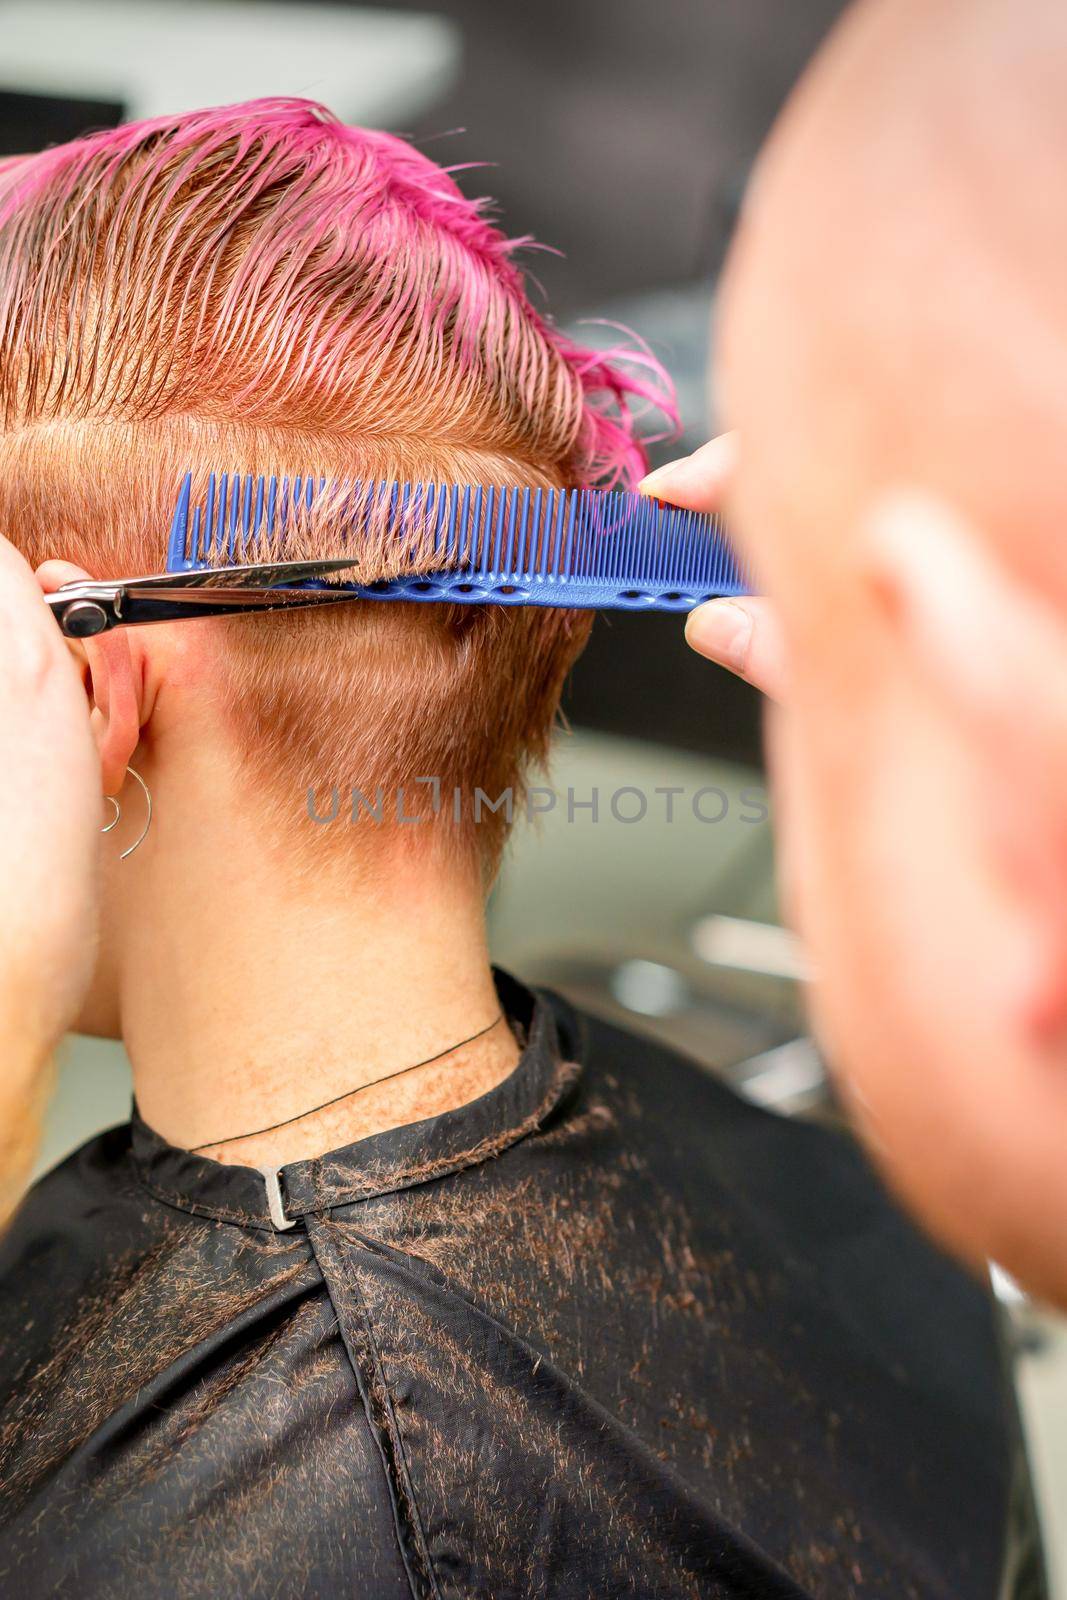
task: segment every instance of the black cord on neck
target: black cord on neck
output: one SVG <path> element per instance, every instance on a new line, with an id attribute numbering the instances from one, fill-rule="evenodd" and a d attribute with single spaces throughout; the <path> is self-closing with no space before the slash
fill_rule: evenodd
<path id="1" fill-rule="evenodd" d="M 488 1024 L 468 1037 L 421 1061 L 395 1070 L 299 1114 L 259 1129 L 233 1136 L 204 1142 L 190 1149 L 190 1153 L 196 1153 L 225 1144 L 256 1137 L 285 1127 L 339 1103 L 381 1083 L 434 1063 L 474 1042 L 494 1029 L 504 1018 L 502 1011 Z"/>

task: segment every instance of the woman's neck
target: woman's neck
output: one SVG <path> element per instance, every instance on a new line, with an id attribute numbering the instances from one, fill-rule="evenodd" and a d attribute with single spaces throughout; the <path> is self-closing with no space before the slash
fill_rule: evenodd
<path id="1" fill-rule="evenodd" d="M 137 1101 L 146 1122 L 171 1142 L 225 1162 L 257 1166 L 304 1159 L 381 1131 L 456 1107 L 485 1092 L 513 1070 L 519 1049 L 500 1011 L 487 956 L 481 886 L 469 868 L 402 860 L 372 887 L 356 887 L 334 864 L 319 872 L 282 871 L 254 839 L 215 848 L 210 862 L 155 850 L 128 893 L 117 971 L 122 1032 L 133 1068 Z"/>

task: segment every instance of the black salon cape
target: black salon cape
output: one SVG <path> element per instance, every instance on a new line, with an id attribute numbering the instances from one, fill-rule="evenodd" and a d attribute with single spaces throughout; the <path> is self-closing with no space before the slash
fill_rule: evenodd
<path id="1" fill-rule="evenodd" d="M 273 1228 L 261 1175 L 172 1148 L 138 1120 L 93 1139 L 34 1188 L 5 1239 L 0 1264 L 0 1596 L 349 1598 L 480 1597 L 884 1597 L 888 1600 L 995 1600 L 1004 1551 L 1011 1432 L 994 1321 L 983 1291 L 912 1232 L 845 1139 L 755 1110 L 690 1063 L 498 977 L 503 1002 L 527 1039 L 518 1069 L 497 1088 L 465 1107 L 284 1169 L 281 1192 L 296 1229 Z"/>

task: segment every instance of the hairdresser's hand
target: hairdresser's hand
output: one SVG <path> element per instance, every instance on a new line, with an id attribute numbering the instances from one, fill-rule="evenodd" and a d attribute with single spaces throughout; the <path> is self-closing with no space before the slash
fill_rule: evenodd
<path id="1" fill-rule="evenodd" d="M 96 868 L 100 819 L 100 767 L 90 729 L 86 696 L 73 660 L 47 608 L 32 570 L 9 542 L 0 535 L 0 880 L 0 1206 L 1 1214 L 33 1146 L 35 1104 L 42 1092 L 45 1066 L 61 1034 L 72 1025 L 90 980 L 96 934 Z"/>
<path id="2" fill-rule="evenodd" d="M 766 599 L 746 598 L 710 601 L 691 612 L 686 621 L 686 639 L 694 650 L 737 674 L 771 697 L 781 699 L 785 684 L 784 649 L 777 617 Z M 736 434 L 728 433 L 717 437 L 689 456 L 667 464 L 646 477 L 640 485 L 641 491 L 671 504 L 696 511 L 719 512 L 736 456 Z"/>

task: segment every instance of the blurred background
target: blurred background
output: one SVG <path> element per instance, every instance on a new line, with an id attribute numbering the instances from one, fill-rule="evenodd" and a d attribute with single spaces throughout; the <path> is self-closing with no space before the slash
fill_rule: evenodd
<path id="1" fill-rule="evenodd" d="M 551 247 L 525 256 L 536 299 L 589 343 L 617 336 L 596 323 L 622 323 L 650 344 L 677 383 L 685 437 L 657 451 L 660 460 L 701 443 L 715 428 L 715 398 L 706 363 L 716 278 L 755 154 L 790 86 L 842 7 L 840 0 L 600 0 L 443 0 L 438 4 L 305 4 L 293 0 L 0 0 L 0 154 L 32 150 L 118 121 L 274 93 L 321 99 L 346 120 L 401 132 L 443 165 L 479 164 L 458 176 L 467 192 L 494 195 L 505 230 Z M 536 826 L 519 827 L 491 908 L 494 955 L 532 981 L 549 981 L 587 1005 L 665 1038 L 781 1114 L 838 1119 L 820 1059 L 803 1034 L 801 953 L 776 921 L 772 823 L 765 802 L 756 696 L 687 652 L 677 618 L 621 615 L 598 618 L 591 645 L 572 677 L 551 779 L 557 802 Z M 1067 1600 L 1067 1342 L 1062 1325 L 997 1278 L 1013 1330 L 1018 1378 L 1057 1595 Z M 119 1047 L 75 1039 L 64 1056 L 41 1164 L 46 1168 L 93 1132 L 129 1114 L 129 1070 Z"/>

